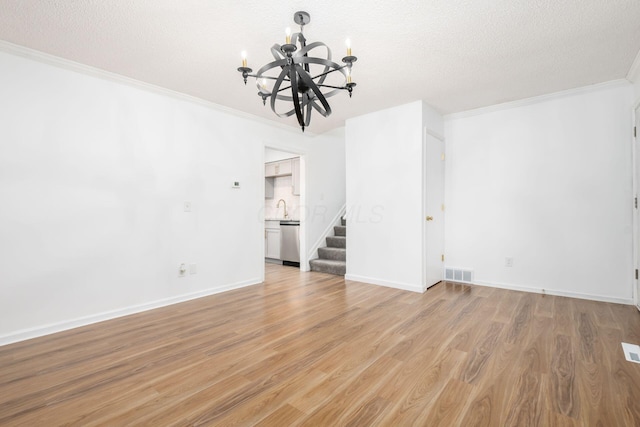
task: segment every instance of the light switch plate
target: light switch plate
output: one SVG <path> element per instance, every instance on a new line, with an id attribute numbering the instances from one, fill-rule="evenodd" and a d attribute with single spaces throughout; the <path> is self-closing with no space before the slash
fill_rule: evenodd
<path id="1" fill-rule="evenodd" d="M 191 202 L 187 201 L 186 201 L 185 201 L 183 206 L 184 212 L 191 212 L 191 207 L 192 209 Z"/>
<path id="2" fill-rule="evenodd" d="M 185 263 L 181 263 L 178 268 L 178 277 L 183 277 L 186 275 L 187 269 L 186 265 Z"/>

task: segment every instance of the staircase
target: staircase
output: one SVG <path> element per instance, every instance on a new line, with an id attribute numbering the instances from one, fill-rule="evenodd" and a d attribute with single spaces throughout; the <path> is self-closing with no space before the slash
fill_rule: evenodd
<path id="1" fill-rule="evenodd" d="M 334 236 L 330 236 L 326 237 L 327 247 L 319 248 L 318 251 L 319 258 L 310 261 L 311 271 L 320 272 L 344 276 L 346 273 L 346 220 L 342 217 L 340 226 L 334 226 Z"/>

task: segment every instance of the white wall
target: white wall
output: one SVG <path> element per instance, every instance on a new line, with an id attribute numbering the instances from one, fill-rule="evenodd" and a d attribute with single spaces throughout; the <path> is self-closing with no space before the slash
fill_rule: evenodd
<path id="1" fill-rule="evenodd" d="M 183 100 L 17 56 L 0 51 L 0 206 L 0 340 L 1 344 L 260 281 L 263 274 L 264 145 L 275 139 L 291 147 L 313 147 L 306 158 L 310 170 L 331 169 L 325 149 L 343 151 L 344 143 L 339 137 L 322 146 L 323 138 L 305 138 L 295 129 L 287 130 Z M 334 180 L 322 181 L 320 172 L 308 177 L 307 188 L 330 193 L 337 186 L 336 197 L 345 196 L 339 172 Z M 198 273 L 178 279 L 179 263 L 198 263 Z M 183 212 L 183 201 L 192 202 L 192 213 Z M 317 239 L 312 226 L 305 237 L 309 240 Z M 230 188 L 232 181 L 241 181 L 241 189 Z"/>
<path id="2" fill-rule="evenodd" d="M 347 279 L 417 291 L 422 291 L 422 139 L 423 103 L 419 101 L 347 120 L 346 126 L 347 244 Z"/>
<path id="3" fill-rule="evenodd" d="M 304 165 L 306 178 L 306 185 L 300 215 L 304 219 L 308 237 L 306 250 L 308 259 L 315 258 L 314 249 L 319 242 L 321 246 L 326 246 L 323 242 L 328 227 L 332 226 L 336 217 L 342 213 L 346 202 L 345 128 L 341 128 L 315 137 L 308 146 L 307 158 L 314 161 L 307 160 Z M 308 263 L 303 268 L 308 269 Z"/>
<path id="4" fill-rule="evenodd" d="M 543 289 L 550 293 L 630 303 L 632 296 L 632 170 L 630 130 L 633 87 L 619 82 L 543 98 L 537 101 L 490 111 L 450 116 L 446 122 L 447 152 L 446 209 L 446 257 L 448 266 L 474 269 L 476 283 L 539 291 Z M 514 267 L 505 267 L 505 257 L 514 257 Z"/>

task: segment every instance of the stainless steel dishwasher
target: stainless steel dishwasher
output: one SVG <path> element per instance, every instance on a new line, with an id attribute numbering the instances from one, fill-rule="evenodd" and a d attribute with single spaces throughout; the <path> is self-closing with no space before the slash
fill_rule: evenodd
<path id="1" fill-rule="evenodd" d="M 299 267 L 300 266 L 299 231 L 300 221 L 280 221 L 280 237 L 281 241 L 280 250 L 281 250 L 280 257 L 282 259 L 283 265 L 287 265 Z"/>

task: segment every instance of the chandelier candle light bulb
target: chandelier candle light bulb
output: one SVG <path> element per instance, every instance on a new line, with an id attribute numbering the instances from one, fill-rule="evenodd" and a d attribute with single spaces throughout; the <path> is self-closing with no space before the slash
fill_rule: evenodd
<path id="1" fill-rule="evenodd" d="M 291 29 L 292 28 L 288 27 L 285 29 L 286 39 L 286 44 L 291 44 Z"/>
<path id="2" fill-rule="evenodd" d="M 351 41 L 348 37 L 345 42 L 347 50 L 347 56 L 351 56 L 352 54 L 351 45 Z"/>
<path id="3" fill-rule="evenodd" d="M 241 53 L 242 63 L 242 67 L 247 67 L 247 53 L 246 51 L 242 51 Z"/>

